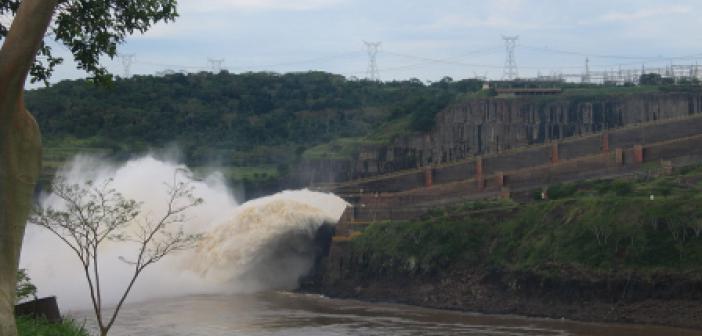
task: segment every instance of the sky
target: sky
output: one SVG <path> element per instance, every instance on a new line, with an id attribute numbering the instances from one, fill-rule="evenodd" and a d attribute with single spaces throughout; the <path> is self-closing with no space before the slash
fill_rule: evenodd
<path id="1" fill-rule="evenodd" d="M 376 58 L 381 80 L 417 78 L 424 81 L 435 81 L 447 76 L 457 79 L 485 76 L 492 79 L 502 79 L 506 55 L 503 36 L 519 36 L 514 55 L 520 77 L 561 73 L 584 73 L 586 56 L 592 71 L 662 66 L 669 64 L 702 64 L 702 1 L 695 0 L 436 0 L 178 0 L 179 18 L 173 23 L 157 25 L 143 35 L 131 36 L 119 49 L 121 53 L 135 55 L 130 74 L 154 74 L 166 70 L 198 72 L 211 70 L 208 59 L 223 60 L 222 67 L 231 72 L 261 71 L 290 72 L 321 70 L 361 78 L 367 77 L 368 55 L 363 41 L 382 42 Z M 58 68 L 52 81 L 86 77 L 70 61 Z M 102 61 L 116 75 L 125 75 L 123 63 L 117 59 Z M 59 54 L 68 56 L 66 49 L 58 48 Z"/>

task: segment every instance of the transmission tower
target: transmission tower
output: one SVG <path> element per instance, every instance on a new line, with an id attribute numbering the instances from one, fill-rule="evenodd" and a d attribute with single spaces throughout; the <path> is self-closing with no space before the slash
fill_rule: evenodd
<path id="1" fill-rule="evenodd" d="M 379 72 L 377 65 L 377 61 L 376 58 L 381 42 L 372 42 L 364 41 L 365 46 L 366 46 L 369 59 L 368 64 L 367 75 L 369 80 L 373 81 L 377 81 L 380 79 Z"/>
<path id="2" fill-rule="evenodd" d="M 591 74 L 590 70 L 589 57 L 586 57 L 585 64 L 585 73 L 582 78 L 582 82 L 585 83 L 590 83 L 591 81 Z"/>
<path id="3" fill-rule="evenodd" d="M 214 59 L 208 58 L 209 69 L 210 68 L 213 74 L 214 73 L 218 73 L 222 71 L 223 67 L 224 59 Z"/>
<path id="4" fill-rule="evenodd" d="M 515 51 L 517 41 L 520 36 L 502 36 L 502 38 L 505 42 L 506 52 L 506 56 L 505 65 L 503 71 L 503 79 L 512 80 L 518 78 L 518 71 L 516 62 Z"/>
<path id="5" fill-rule="evenodd" d="M 130 74 L 131 67 L 135 59 L 135 54 L 120 54 L 119 56 L 124 69 L 124 78 L 129 78 L 131 73 Z"/>

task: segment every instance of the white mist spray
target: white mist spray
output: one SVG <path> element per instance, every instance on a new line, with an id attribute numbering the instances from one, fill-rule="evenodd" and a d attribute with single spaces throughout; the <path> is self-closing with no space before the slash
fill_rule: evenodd
<path id="1" fill-rule="evenodd" d="M 186 231 L 203 233 L 204 237 L 195 249 L 170 256 L 148 268 L 138 280 L 128 300 L 134 301 L 157 297 L 176 296 L 201 293 L 226 293 L 295 288 L 299 278 L 308 272 L 312 266 L 314 255 L 313 239 L 318 228 L 325 223 L 335 224 L 347 205 L 343 200 L 333 195 L 304 190 L 283 192 L 238 205 L 223 181 L 221 174 L 215 173 L 200 181 L 191 180 L 195 196 L 204 199 L 204 204 L 187 212 Z M 114 187 L 126 197 L 143 202 L 142 215 L 155 215 L 161 213 L 165 204 L 165 186 L 177 169 L 188 169 L 180 164 L 158 160 L 151 156 L 142 157 L 119 166 L 106 163 L 95 158 L 79 156 L 58 173 L 69 183 L 80 183 L 86 180 L 98 182 L 112 178 Z M 42 296 L 56 294 L 62 307 L 70 309 L 88 307 L 89 301 L 86 284 L 79 261 L 59 239 L 41 227 L 29 224 L 25 238 L 20 267 L 27 269 Z M 127 257 L 134 252 L 132 247 L 116 243 L 107 245 L 102 249 L 101 270 L 105 301 L 114 303 L 122 292 L 130 274 L 130 266 L 120 261 L 119 256 Z M 58 206 L 58 202 L 51 194 L 41 199 L 44 205 Z"/>

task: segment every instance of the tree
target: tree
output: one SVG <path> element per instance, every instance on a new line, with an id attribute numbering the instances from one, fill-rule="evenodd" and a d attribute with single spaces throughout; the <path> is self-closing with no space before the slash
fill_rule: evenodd
<path id="1" fill-rule="evenodd" d="M 646 73 L 640 75 L 639 80 L 639 85 L 670 85 L 675 83 L 674 79 L 667 77 L 663 77 L 659 74 L 655 73 Z"/>
<path id="2" fill-rule="evenodd" d="M 31 280 L 24 269 L 20 269 L 17 273 L 16 298 L 17 301 L 20 302 L 26 299 L 32 298 L 37 300 L 37 289 L 35 285 L 31 281 Z"/>
<path id="3" fill-rule="evenodd" d="M 14 313 L 16 275 L 24 230 L 31 207 L 31 201 L 41 166 L 41 136 L 36 122 L 24 105 L 24 87 L 27 77 L 31 74 L 33 81 L 48 79 L 55 65 L 63 60 L 53 56 L 50 47 L 43 42 L 49 26 L 56 41 L 65 45 L 70 49 L 79 68 L 86 70 L 95 80 L 102 81 L 109 79 L 107 71 L 99 65 L 99 56 L 115 57 L 117 45 L 124 41 L 126 36 L 136 31 L 143 32 L 156 22 L 173 20 L 177 15 L 175 10 L 176 0 L 0 0 L 0 16 L 13 18 L 10 28 L 0 23 L 0 38 L 4 38 L 0 53 L 0 243 L 0 335 L 16 336 Z M 51 23 L 55 13 L 55 20 Z"/>
<path id="4" fill-rule="evenodd" d="M 172 253 L 192 247 L 199 238 L 199 234 L 187 233 L 182 229 L 186 210 L 201 204 L 203 199 L 193 197 L 193 188 L 186 182 L 179 178 L 181 171 L 175 171 L 172 183 L 167 184 L 167 201 L 164 213 L 155 220 L 140 215 L 141 204 L 128 199 L 111 187 L 111 179 L 101 183 L 88 181 L 81 185 L 67 183 L 60 177 L 53 184 L 53 193 L 62 203 L 60 208 L 39 207 L 31 221 L 49 230 L 65 243 L 80 260 L 89 289 L 91 301 L 101 335 L 106 335 L 116 320 L 121 308 L 137 279 L 144 269 Z M 131 277 L 113 312 L 105 317 L 100 274 L 100 251 L 106 242 L 118 242 L 134 245 L 136 253 L 133 261 L 121 256 L 120 259 L 132 267 Z"/>
<path id="5" fill-rule="evenodd" d="M 639 80 L 640 85 L 660 85 L 662 82 L 662 77 L 660 74 L 654 73 L 644 73 L 646 74 L 641 74 Z"/>

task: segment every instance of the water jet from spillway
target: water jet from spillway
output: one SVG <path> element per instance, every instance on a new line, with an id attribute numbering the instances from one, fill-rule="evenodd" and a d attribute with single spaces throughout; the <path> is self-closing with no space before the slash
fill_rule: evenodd
<path id="1" fill-rule="evenodd" d="M 319 251 L 314 239 L 321 226 L 336 223 L 347 204 L 335 195 L 304 190 L 286 191 L 257 199 L 239 205 L 226 186 L 221 174 L 215 173 L 201 180 L 190 180 L 196 196 L 204 199 L 204 204 L 188 213 L 184 229 L 189 232 L 203 233 L 203 237 L 196 248 L 170 256 L 148 268 L 138 280 L 128 300 L 133 301 L 151 298 L 203 293 L 224 293 L 251 292 L 272 289 L 289 289 L 297 287 L 299 280 L 309 272 Z M 145 156 L 120 165 L 107 163 L 92 157 L 79 156 L 57 173 L 69 183 L 80 183 L 87 180 L 98 182 L 113 178 L 113 187 L 128 198 L 143 202 L 142 214 L 158 214 L 165 205 L 165 184 L 178 169 L 188 169 L 182 165 Z M 31 224 L 27 229 L 21 263 L 21 268 L 26 268 L 42 295 L 58 295 L 62 306 L 70 308 L 85 308 L 89 304 L 86 283 L 78 260 L 61 241 L 43 228 Z M 130 275 L 130 266 L 120 261 L 119 257 L 128 257 L 135 249 L 122 243 L 108 243 L 103 248 L 100 262 L 105 302 L 116 302 Z M 60 207 L 60 201 L 50 194 L 41 197 L 42 204 Z"/>

